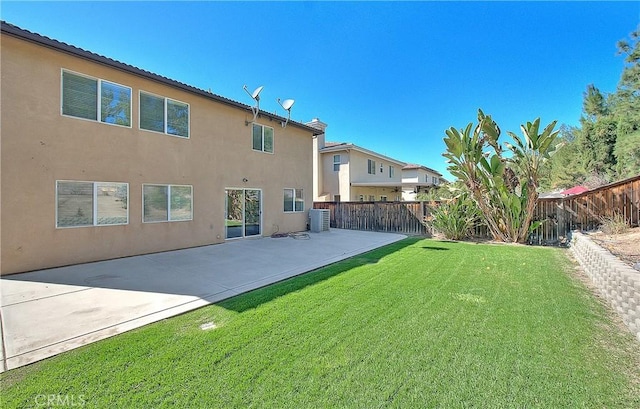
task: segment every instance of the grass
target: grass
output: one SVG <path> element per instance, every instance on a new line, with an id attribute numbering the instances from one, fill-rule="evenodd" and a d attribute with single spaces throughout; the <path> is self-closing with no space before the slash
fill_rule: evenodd
<path id="1" fill-rule="evenodd" d="M 561 249 L 475 244 L 409 239 L 253 292 L 72 351 L 38 363 L 2 374 L 2 408 L 40 407 L 44 395 L 81 400 L 85 407 L 225 407 L 343 407 L 366 408 L 384 407 L 509 408 L 640 408 L 640 345 L 613 321 L 604 306 L 570 273 L 572 266 Z M 218 328 L 203 332 L 199 326 L 210 321 Z"/>

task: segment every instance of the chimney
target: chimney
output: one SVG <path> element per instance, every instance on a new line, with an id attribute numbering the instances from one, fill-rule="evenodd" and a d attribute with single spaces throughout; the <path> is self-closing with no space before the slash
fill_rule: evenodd
<path id="1" fill-rule="evenodd" d="M 313 200 L 317 201 L 323 188 L 323 162 L 320 157 L 320 150 L 325 147 L 325 130 L 328 125 L 317 118 L 315 118 L 311 121 L 306 123 L 305 125 L 315 128 L 322 132 L 322 133 L 314 137 L 313 144 Z"/>
<path id="2" fill-rule="evenodd" d="M 315 118 L 311 121 L 306 123 L 305 125 L 321 130 L 324 133 L 325 130 L 328 125 L 317 118 Z"/>

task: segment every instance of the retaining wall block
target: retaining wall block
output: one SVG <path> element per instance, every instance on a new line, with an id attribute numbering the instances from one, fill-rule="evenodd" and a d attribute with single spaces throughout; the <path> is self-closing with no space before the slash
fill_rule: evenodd
<path id="1" fill-rule="evenodd" d="M 579 263 L 603 296 L 631 331 L 640 341 L 640 273 L 625 264 L 607 250 L 594 243 L 585 235 L 577 231 L 573 233 L 570 245 L 571 250 Z"/>

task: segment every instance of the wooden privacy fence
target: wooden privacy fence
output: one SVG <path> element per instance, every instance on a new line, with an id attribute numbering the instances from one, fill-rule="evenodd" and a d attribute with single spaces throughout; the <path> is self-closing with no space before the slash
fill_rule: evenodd
<path id="1" fill-rule="evenodd" d="M 621 214 L 631 226 L 640 226 L 640 174 L 638 176 L 614 183 L 577 195 L 559 198 L 547 198 L 539 199 L 535 210 L 534 219 L 543 221 L 542 225 L 531 234 L 529 242 L 533 244 L 556 244 L 565 240 L 570 231 L 575 230 L 587 231 L 597 228 L 601 223 L 602 217 Z M 432 231 L 427 221 L 430 215 L 430 207 L 438 203 L 430 202 L 314 202 L 314 209 L 330 209 L 330 227 L 336 228 L 430 235 Z M 475 236 L 486 236 L 487 232 L 486 226 L 479 226 L 475 230 Z"/>
<path id="2" fill-rule="evenodd" d="M 314 209 L 330 209 L 330 227 L 334 228 L 389 232 L 398 232 L 410 234 L 430 234 L 430 229 L 424 221 L 424 211 L 425 207 L 423 202 L 314 202 Z"/>
<path id="3" fill-rule="evenodd" d="M 538 200 L 534 215 L 534 220 L 540 220 L 544 223 L 531 234 L 530 242 L 537 244 L 553 244 L 564 240 L 570 231 L 574 230 L 587 231 L 595 229 L 601 224 L 602 218 L 612 216 L 617 214 L 622 216 L 630 226 L 640 226 L 640 175 L 576 195 L 560 198 L 543 198 Z"/>

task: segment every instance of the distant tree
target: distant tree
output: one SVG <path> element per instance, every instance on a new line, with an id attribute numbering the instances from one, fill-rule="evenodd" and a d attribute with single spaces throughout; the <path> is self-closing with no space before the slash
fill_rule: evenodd
<path id="1" fill-rule="evenodd" d="M 599 89 L 592 84 L 587 86 L 587 90 L 583 94 L 583 112 L 587 115 L 587 119 L 591 121 L 597 121 L 597 119 L 608 114 L 608 109 L 606 101 L 606 97 L 601 93 Z"/>
<path id="2" fill-rule="evenodd" d="M 562 125 L 559 130 L 559 135 L 555 142 L 557 151 L 541 168 L 540 187 L 542 191 L 549 191 L 569 188 L 579 184 L 584 180 L 586 173 L 584 169 L 582 157 L 577 141 L 580 136 L 580 129 L 572 126 Z"/>
<path id="3" fill-rule="evenodd" d="M 582 127 L 578 141 L 584 169 L 587 174 L 601 174 L 611 178 L 615 177 L 615 173 L 617 161 L 614 152 L 617 136 L 617 123 L 611 115 L 605 115 L 600 117 L 594 122 L 587 120 L 582 120 Z"/>
<path id="4" fill-rule="evenodd" d="M 640 173 L 640 25 L 637 30 L 630 34 L 630 41 L 620 40 L 617 45 L 619 55 L 626 55 L 624 68 L 616 91 L 612 98 L 612 114 L 613 120 L 616 124 L 617 138 L 614 153 L 617 163 L 616 171 L 620 178 L 632 176 Z"/>
<path id="5" fill-rule="evenodd" d="M 594 186 L 640 174 L 640 26 L 630 36 L 630 40 L 622 40 L 617 43 L 618 53 L 625 56 L 623 69 L 616 92 L 608 95 L 604 94 L 593 84 L 588 85 L 583 95 L 583 113 L 580 121 L 581 127 L 573 129 L 571 138 L 562 136 L 561 140 L 565 145 L 543 168 L 542 186 L 546 189 L 561 187 L 567 187 L 581 183 Z"/>
<path id="6" fill-rule="evenodd" d="M 617 173 L 620 178 L 626 178 L 640 174 L 640 131 L 634 131 L 636 132 L 624 134 L 618 137 L 614 151 L 617 161 Z"/>

